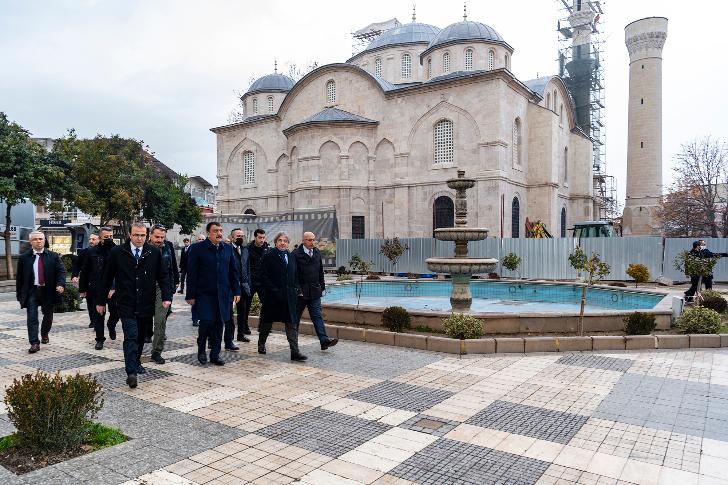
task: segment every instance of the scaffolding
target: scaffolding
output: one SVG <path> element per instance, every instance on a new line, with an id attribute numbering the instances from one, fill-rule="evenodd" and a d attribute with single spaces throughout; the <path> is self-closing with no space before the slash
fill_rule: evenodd
<path id="1" fill-rule="evenodd" d="M 352 33 L 352 57 L 363 51 L 370 43 L 384 32 L 393 28 L 400 26 L 402 24 L 395 18 L 389 20 L 370 24 L 363 28 Z"/>
<path id="2" fill-rule="evenodd" d="M 575 108 L 576 122 L 580 129 L 590 137 L 593 143 L 592 158 L 594 194 L 595 198 L 595 217 L 605 220 L 612 220 L 619 216 L 616 198 L 616 189 L 613 177 L 606 174 L 606 136 L 604 119 L 605 105 L 604 74 L 604 40 L 602 36 L 604 7 L 605 0 L 557 0 L 559 7 L 559 17 L 557 23 L 559 42 L 558 58 L 559 74 L 564 80 L 570 92 Z"/>

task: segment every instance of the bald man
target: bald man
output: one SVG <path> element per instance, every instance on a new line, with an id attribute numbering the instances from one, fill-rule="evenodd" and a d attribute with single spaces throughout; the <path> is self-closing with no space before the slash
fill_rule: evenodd
<path id="1" fill-rule="evenodd" d="M 337 344 L 339 339 L 331 339 L 327 336 L 321 310 L 321 297 L 325 289 L 323 265 L 320 252 L 315 245 L 315 234 L 311 232 L 304 232 L 302 243 L 292 253 L 296 259 L 297 269 L 297 276 L 300 292 L 297 303 L 297 309 L 299 321 L 305 308 L 308 308 L 309 314 L 320 342 L 321 349 L 325 350 Z"/>

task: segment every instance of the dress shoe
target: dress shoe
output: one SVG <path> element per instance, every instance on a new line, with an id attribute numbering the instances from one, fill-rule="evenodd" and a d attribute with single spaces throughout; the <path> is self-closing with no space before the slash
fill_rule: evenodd
<path id="1" fill-rule="evenodd" d="M 330 339 L 324 342 L 321 342 L 321 350 L 326 350 L 331 347 L 335 346 L 338 342 L 338 338 L 334 338 L 336 339 Z"/>
<path id="2" fill-rule="evenodd" d="M 305 361 L 307 360 L 307 356 L 304 355 L 299 353 L 296 353 L 291 355 L 291 360 L 294 361 L 298 361 L 300 362 Z"/>
<path id="3" fill-rule="evenodd" d="M 137 374 L 146 374 L 147 371 L 146 370 L 140 363 L 137 368 Z"/>
<path id="4" fill-rule="evenodd" d="M 32 344 L 28 352 L 32 354 L 38 352 L 40 349 L 40 345 L 38 344 Z"/>
<path id="5" fill-rule="evenodd" d="M 246 337 L 243 335 L 238 335 L 237 337 L 237 341 L 244 342 L 250 342 L 250 339 Z"/>
<path id="6" fill-rule="evenodd" d="M 203 365 L 207 364 L 208 361 L 206 353 L 202 352 L 198 352 L 198 360 L 201 365 Z"/>
<path id="7" fill-rule="evenodd" d="M 137 387 L 137 383 L 138 383 L 136 374 L 131 374 L 127 376 L 126 383 L 127 383 L 129 387 L 133 389 Z"/>
<path id="8" fill-rule="evenodd" d="M 41 336 L 41 343 L 44 344 L 49 344 L 49 338 L 47 334 Z"/>
<path id="9" fill-rule="evenodd" d="M 146 336 L 144 342 L 147 343 L 152 343 L 152 338 L 148 336 Z"/>
<path id="10" fill-rule="evenodd" d="M 258 353 L 261 354 L 265 355 L 267 353 L 266 350 L 265 346 L 260 346 L 259 344 L 258 349 Z"/>
<path id="11" fill-rule="evenodd" d="M 165 363 L 165 359 L 161 356 L 161 354 L 157 352 L 153 352 L 151 355 L 151 360 L 160 365 L 164 364 Z"/>
<path id="12" fill-rule="evenodd" d="M 97 341 L 95 345 L 95 350 L 102 350 L 103 348 L 103 342 L 101 341 Z"/>
<path id="13" fill-rule="evenodd" d="M 210 359 L 210 362 L 215 365 L 219 366 L 223 366 L 225 365 L 225 361 L 222 359 L 218 358 L 216 359 Z"/>
<path id="14" fill-rule="evenodd" d="M 108 328 L 108 330 L 109 336 L 111 340 L 116 340 L 117 334 L 116 330 L 111 328 Z"/>
<path id="15" fill-rule="evenodd" d="M 252 333 L 250 329 L 246 329 L 244 332 L 245 335 L 251 335 Z"/>
<path id="16" fill-rule="evenodd" d="M 225 346 L 225 350 L 230 351 L 239 351 L 240 349 L 239 347 L 233 344 L 231 344 Z"/>
<path id="17" fill-rule="evenodd" d="M 199 321 L 195 320 L 193 320 L 192 326 L 195 327 L 199 327 Z"/>
<path id="18" fill-rule="evenodd" d="M 89 323 L 88 328 L 94 328 L 94 323 Z"/>

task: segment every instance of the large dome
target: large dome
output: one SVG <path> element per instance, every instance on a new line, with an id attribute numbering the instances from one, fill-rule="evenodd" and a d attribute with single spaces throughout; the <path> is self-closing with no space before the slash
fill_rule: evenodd
<path id="1" fill-rule="evenodd" d="M 506 42 L 496 30 L 489 26 L 479 22 L 469 21 L 462 21 L 450 25 L 440 31 L 431 41 L 428 46 L 427 52 L 440 46 L 446 45 L 462 41 L 488 41 L 502 43 Z"/>
<path id="2" fill-rule="evenodd" d="M 364 52 L 375 50 L 390 46 L 414 43 L 430 43 L 441 30 L 437 27 L 432 25 L 420 23 L 410 23 L 387 30 L 369 44 Z"/>
<path id="3" fill-rule="evenodd" d="M 251 85 L 246 94 L 251 94 L 259 92 L 287 92 L 291 90 L 295 83 L 293 79 L 284 75 L 275 73 L 264 76 L 258 79 Z"/>

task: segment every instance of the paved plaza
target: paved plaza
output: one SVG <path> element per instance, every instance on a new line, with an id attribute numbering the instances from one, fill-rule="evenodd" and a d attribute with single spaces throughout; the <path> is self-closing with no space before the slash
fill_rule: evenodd
<path id="1" fill-rule="evenodd" d="M 25 319 L 12 294 L 0 294 L 0 384 L 3 388 L 19 376 L 37 370 L 92 373 L 105 387 L 105 405 L 98 420 L 122 429 L 130 441 L 19 477 L 0 467 L 0 483 L 180 484 L 231 483 L 280 484 L 514 484 L 728 484 L 728 350 L 705 350 L 469 356 L 464 357 L 346 341 L 323 353 L 314 337 L 301 336 L 302 350 L 311 358 L 305 364 L 291 363 L 285 336 L 276 332 L 269 341 L 267 356 L 257 356 L 255 343 L 243 344 L 240 353 L 223 352 L 227 364 L 222 368 L 198 365 L 189 309 L 177 295 L 169 324 L 164 366 L 146 362 L 147 371 L 134 391 L 126 387 L 120 338 L 96 352 L 86 312 L 56 315 L 50 342 L 38 354 L 29 355 Z M 14 430 L 0 405 L 0 437 Z"/>

